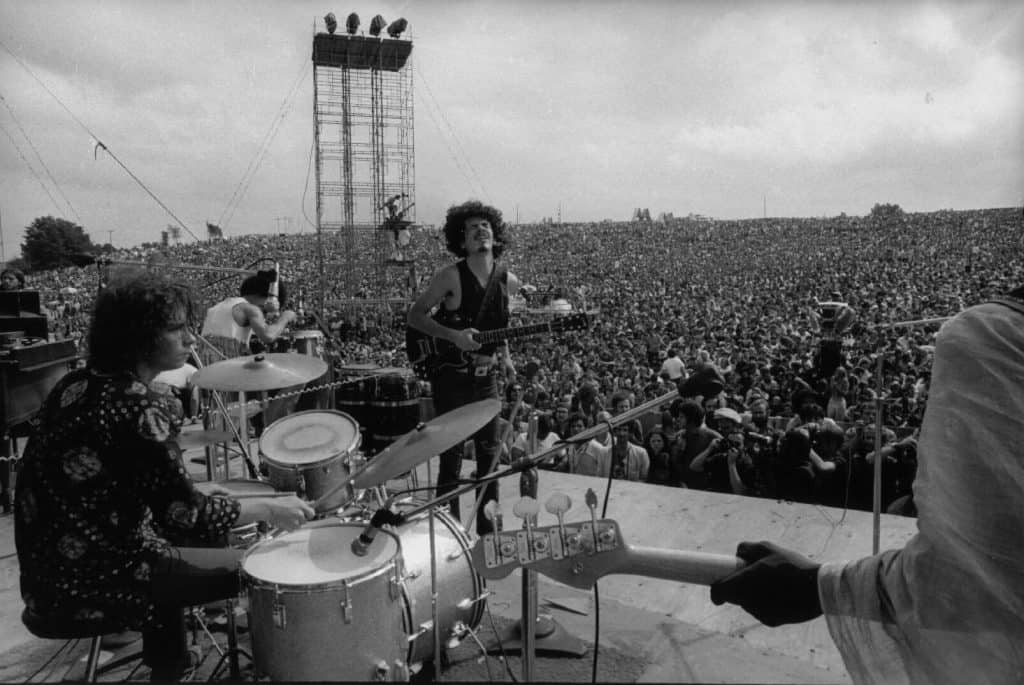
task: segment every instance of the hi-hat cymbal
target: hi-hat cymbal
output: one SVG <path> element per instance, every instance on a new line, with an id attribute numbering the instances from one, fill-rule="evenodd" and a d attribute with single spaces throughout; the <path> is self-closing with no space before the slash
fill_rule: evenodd
<path id="1" fill-rule="evenodd" d="M 279 389 L 306 383 L 319 377 L 327 371 L 327 362 L 313 356 L 293 353 L 270 353 L 227 359 L 210 365 L 198 371 L 193 377 L 193 384 L 201 388 L 222 391 L 252 392 Z"/>
<path id="2" fill-rule="evenodd" d="M 398 477 L 447 449 L 465 440 L 489 422 L 501 410 L 501 401 L 496 399 L 487 399 L 471 403 L 441 415 L 405 434 L 372 458 L 368 465 L 354 475 L 352 481 L 355 488 L 362 489 L 384 484 L 389 480 Z"/>

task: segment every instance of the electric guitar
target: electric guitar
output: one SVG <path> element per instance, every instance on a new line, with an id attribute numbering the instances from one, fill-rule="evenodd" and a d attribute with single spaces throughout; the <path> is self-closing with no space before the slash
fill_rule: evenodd
<path id="1" fill-rule="evenodd" d="M 427 335 L 414 328 L 406 326 L 406 351 L 413 369 L 422 377 L 428 377 L 447 367 L 462 368 L 469 364 L 472 354 L 459 349 L 456 345 L 445 339 Z M 556 317 L 546 322 L 523 326 L 482 331 L 474 335 L 474 339 L 481 344 L 499 343 L 507 340 L 586 329 L 589 325 L 589 318 L 587 314 L 580 313 Z M 469 328 L 471 324 L 448 314 L 440 323 L 450 328 L 461 329 Z"/>
<path id="2" fill-rule="evenodd" d="M 601 576 L 612 574 L 638 575 L 693 584 L 710 585 L 744 566 L 744 562 L 736 556 L 696 552 L 630 546 L 624 542 L 617 523 L 609 518 L 588 522 L 488 533 L 479 539 L 472 550 L 473 567 L 484 579 L 501 579 L 517 568 L 528 568 L 564 584 L 581 589 L 590 589 Z"/>

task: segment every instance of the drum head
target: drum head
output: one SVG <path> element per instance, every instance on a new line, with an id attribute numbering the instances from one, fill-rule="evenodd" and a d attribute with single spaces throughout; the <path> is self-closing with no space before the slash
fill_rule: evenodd
<path id="1" fill-rule="evenodd" d="M 246 553 L 241 569 L 249 576 L 263 582 L 284 585 L 312 585 L 359 578 L 385 567 L 398 554 L 399 548 L 396 536 L 386 531 L 379 531 L 365 556 L 356 556 L 351 549 L 352 543 L 364 529 L 364 525 L 339 523 L 334 525 L 304 527 L 258 544 Z"/>
<path id="2" fill-rule="evenodd" d="M 259 442 L 260 451 L 268 461 L 279 465 L 312 464 L 331 459 L 340 454 L 348 454 L 358 447 L 360 436 L 357 422 L 345 412 L 312 410 L 297 413 L 281 418 L 270 425 L 261 436 Z"/>

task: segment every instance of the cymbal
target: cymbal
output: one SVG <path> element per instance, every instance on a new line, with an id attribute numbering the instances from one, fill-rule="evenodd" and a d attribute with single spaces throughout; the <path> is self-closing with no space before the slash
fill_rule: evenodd
<path id="1" fill-rule="evenodd" d="M 367 488 L 380 485 L 407 472 L 436 455 L 468 438 L 490 421 L 501 410 L 501 401 L 496 399 L 485 399 L 468 404 L 441 415 L 405 434 L 372 458 L 366 467 L 354 474 L 352 481 L 355 488 Z"/>
<path id="2" fill-rule="evenodd" d="M 306 383 L 319 377 L 327 372 L 327 363 L 317 357 L 294 353 L 268 353 L 228 359 L 214 363 L 198 371 L 193 377 L 193 383 L 200 388 L 223 391 L 253 392 L 285 388 Z"/>

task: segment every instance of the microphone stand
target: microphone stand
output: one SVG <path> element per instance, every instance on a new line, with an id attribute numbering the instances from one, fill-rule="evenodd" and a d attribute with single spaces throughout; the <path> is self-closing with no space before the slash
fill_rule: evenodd
<path id="1" fill-rule="evenodd" d="M 628 422 L 679 396 L 678 390 L 674 390 L 620 414 L 601 425 L 586 429 L 566 440 L 562 440 L 546 450 L 521 458 L 507 468 L 472 480 L 450 492 L 426 502 L 403 514 L 408 518 L 420 514 L 453 498 L 468 492 L 483 484 L 519 473 L 545 461 L 554 454 L 564 449 L 567 443 L 587 441 L 620 424 Z M 322 497 L 325 499 L 343 487 L 344 482 Z"/>
<path id="2" fill-rule="evenodd" d="M 495 635 L 495 639 L 485 646 L 487 653 L 498 652 L 509 653 L 520 652 L 522 661 L 522 678 L 524 682 L 533 682 L 535 673 L 535 655 L 538 645 L 545 652 L 580 657 L 585 654 L 586 648 L 582 641 L 569 633 L 553 617 L 539 617 L 538 601 L 537 570 L 523 567 L 521 582 L 521 620 L 507 629 L 503 635 Z M 540 455 L 535 454 L 537 448 L 538 416 L 532 412 L 528 425 L 527 442 L 529 452 L 534 455 L 519 462 L 527 467 L 521 469 L 520 484 L 520 497 L 536 501 L 538 492 L 539 476 L 537 466 L 549 454 L 562 450 L 561 446 L 545 451 Z M 528 536 L 537 522 L 536 515 L 527 513 L 523 518 L 523 524 Z M 518 466 L 507 471 L 514 474 Z"/>

